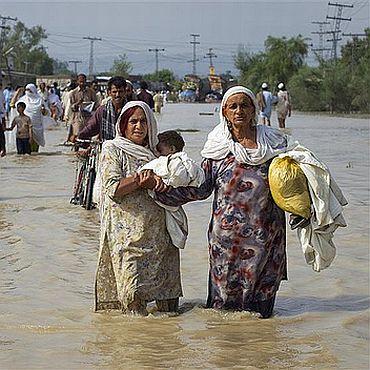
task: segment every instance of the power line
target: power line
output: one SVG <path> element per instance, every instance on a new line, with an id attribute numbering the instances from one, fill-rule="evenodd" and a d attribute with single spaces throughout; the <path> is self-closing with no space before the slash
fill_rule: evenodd
<path id="1" fill-rule="evenodd" d="M 101 38 L 93 37 L 87 36 L 89 37 L 83 37 L 83 39 L 86 39 L 90 41 L 90 50 L 89 67 L 89 76 L 92 77 L 93 75 L 93 71 L 94 59 L 93 55 L 94 49 L 93 50 L 94 45 L 94 41 L 102 41 L 102 39 Z"/>
<path id="2" fill-rule="evenodd" d="M 332 17 L 328 15 L 327 14 L 326 19 L 330 19 L 334 21 L 332 30 L 330 32 L 332 33 L 333 37 L 332 39 L 326 41 L 331 42 L 332 42 L 332 57 L 336 62 L 337 58 L 337 51 L 338 41 L 342 40 L 339 36 L 340 32 L 340 25 L 342 21 L 351 21 L 351 18 L 346 18 L 342 17 L 343 9 L 346 8 L 353 8 L 353 4 L 349 5 L 350 4 L 333 3 L 329 2 L 328 5 L 329 6 L 335 7 L 335 15 Z"/>
<path id="3" fill-rule="evenodd" d="M 159 51 L 165 51 L 165 49 L 153 48 L 148 49 L 149 52 L 155 52 L 155 72 L 157 76 L 158 74 L 158 69 L 159 71 L 158 64 L 159 64 L 158 61 L 159 58 L 158 57 Z"/>
<path id="4" fill-rule="evenodd" d="M 193 59 L 187 62 L 191 62 L 193 64 L 192 73 L 194 75 L 196 75 L 196 62 L 199 61 L 196 57 L 196 45 L 198 45 L 201 43 L 197 41 L 196 42 L 196 38 L 201 36 L 198 34 L 190 34 L 191 37 L 193 37 L 193 41 L 189 41 L 191 42 L 189 43 L 193 45 Z"/>

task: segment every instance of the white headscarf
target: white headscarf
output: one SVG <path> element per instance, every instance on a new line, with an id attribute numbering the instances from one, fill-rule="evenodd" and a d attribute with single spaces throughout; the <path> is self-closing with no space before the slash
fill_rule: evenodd
<path id="1" fill-rule="evenodd" d="M 25 114 L 30 117 L 32 124 L 33 138 L 36 143 L 41 146 L 45 145 L 44 131 L 43 122 L 43 118 L 41 108 L 43 105 L 43 101 L 42 97 L 38 94 L 36 86 L 33 84 L 27 84 L 25 89 L 31 91 L 26 91 L 25 95 L 20 98 L 17 103 L 22 102 L 26 104 Z"/>
<path id="2" fill-rule="evenodd" d="M 234 141 L 231 133 L 228 127 L 227 120 L 223 114 L 223 110 L 229 97 L 235 94 L 243 93 L 250 97 L 254 105 L 256 114 L 255 121 L 257 124 L 258 116 L 258 105 L 255 97 L 252 91 L 242 86 L 236 86 L 228 89 L 222 100 L 220 110 L 220 122 L 209 134 L 201 154 L 205 158 L 217 160 L 223 159 L 231 152 L 239 163 L 245 163 L 251 165 L 259 165 L 267 161 L 297 144 L 284 133 L 276 129 L 263 125 L 257 125 L 257 143 L 258 147 L 255 149 L 246 148 L 239 143 Z"/>
<path id="3" fill-rule="evenodd" d="M 138 159 L 143 160 L 148 162 L 156 157 L 156 145 L 158 144 L 157 131 L 157 123 L 153 113 L 149 106 L 145 102 L 139 101 L 132 101 L 125 104 L 117 120 L 116 125 L 116 137 L 112 140 L 106 141 L 106 143 L 110 142 L 122 150 L 126 153 Z M 138 107 L 142 108 L 145 114 L 147 120 L 148 132 L 148 148 L 134 143 L 130 140 L 124 137 L 120 130 L 120 122 L 123 114 L 131 107 Z"/>
<path id="4" fill-rule="evenodd" d="M 36 86 L 34 84 L 30 83 L 31 84 L 27 84 L 26 87 L 25 97 L 28 104 L 36 105 L 38 106 L 42 104 L 42 97 L 38 94 Z M 29 90 L 31 91 L 26 91 Z"/>

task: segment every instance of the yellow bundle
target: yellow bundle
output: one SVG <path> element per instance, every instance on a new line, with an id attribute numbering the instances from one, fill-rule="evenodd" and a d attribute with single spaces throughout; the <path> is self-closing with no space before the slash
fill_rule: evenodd
<path id="1" fill-rule="evenodd" d="M 292 158 L 288 157 L 280 158 L 276 156 L 271 163 L 269 169 L 269 183 L 272 196 L 276 204 L 283 210 L 303 217 L 309 219 L 311 214 L 310 209 L 310 198 L 308 189 L 307 180 L 303 172 L 297 163 Z"/>

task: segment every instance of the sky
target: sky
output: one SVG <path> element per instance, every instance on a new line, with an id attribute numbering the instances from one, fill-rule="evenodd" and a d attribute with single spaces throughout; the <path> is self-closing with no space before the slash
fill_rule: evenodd
<path id="1" fill-rule="evenodd" d="M 242 45 L 252 52 L 263 51 L 265 39 L 270 35 L 276 37 L 293 37 L 301 34 L 314 47 L 319 47 L 319 36 L 311 33 L 320 29 L 311 21 L 326 21 L 326 16 L 335 16 L 336 7 L 328 5 L 328 1 L 306 1 L 302 0 L 288 1 L 163 1 L 159 2 L 151 0 L 131 2 L 102 0 L 98 2 L 86 1 L 38 1 L 0 0 L 0 15 L 16 17 L 28 27 L 40 25 L 47 31 L 48 38 L 43 42 L 50 56 L 62 61 L 79 60 L 83 62 L 78 67 L 79 72 L 88 73 L 89 66 L 90 42 L 83 37 L 95 37 L 103 40 L 94 42 L 94 72 L 108 71 L 119 54 L 125 54 L 133 67 L 132 74 L 141 74 L 155 72 L 155 53 L 148 50 L 157 48 L 166 50 L 159 52 L 159 69 L 169 68 L 179 77 L 192 72 L 193 46 L 189 43 L 192 39 L 191 34 L 199 34 L 196 50 L 197 57 L 196 70 L 199 75 L 207 75 L 209 66 L 209 58 L 204 57 L 211 47 L 217 56 L 213 61 L 217 74 L 228 70 L 237 75 L 233 59 L 238 47 Z M 331 3 L 353 4 L 353 8 L 343 8 L 342 17 L 353 19 L 349 21 L 342 21 L 341 30 L 346 33 L 363 33 L 364 28 L 369 26 L 369 0 L 361 0 L 350 2 L 336 0 Z M 310 52 L 307 59 L 308 64 L 314 64 L 314 54 Z M 344 37 L 340 43 L 345 43 L 348 38 Z M 329 35 L 324 35 L 324 40 L 329 39 Z M 325 41 L 325 47 L 332 45 Z"/>

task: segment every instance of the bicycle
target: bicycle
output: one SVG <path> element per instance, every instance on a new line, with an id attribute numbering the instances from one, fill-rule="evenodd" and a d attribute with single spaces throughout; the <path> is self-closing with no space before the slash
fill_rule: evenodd
<path id="1" fill-rule="evenodd" d="M 96 205 L 93 201 L 93 193 L 96 176 L 101 143 L 99 141 L 85 140 L 77 139 L 74 146 L 78 153 L 79 148 L 88 144 L 89 148 L 84 152 L 79 155 L 76 168 L 76 174 L 73 192 L 73 195 L 70 201 L 71 204 L 80 205 L 87 210 L 94 209 Z"/>

